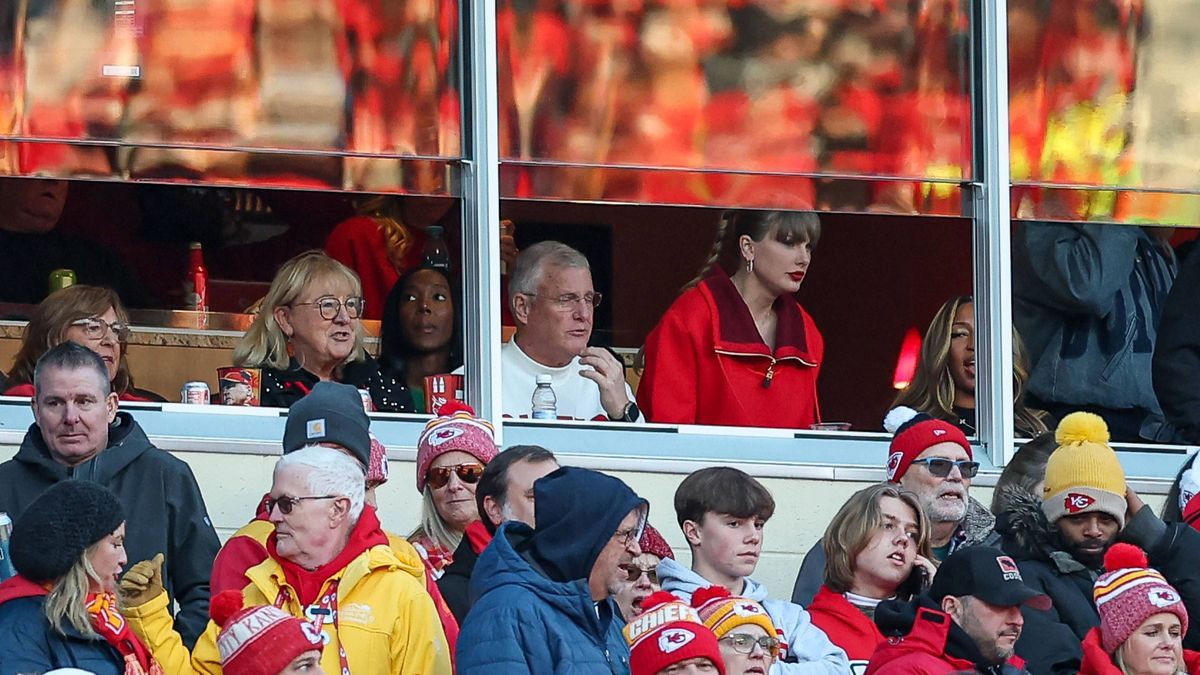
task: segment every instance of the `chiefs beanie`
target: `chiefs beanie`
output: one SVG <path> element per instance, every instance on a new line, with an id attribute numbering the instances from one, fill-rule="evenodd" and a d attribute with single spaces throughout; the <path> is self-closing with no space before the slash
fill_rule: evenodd
<path id="1" fill-rule="evenodd" d="M 1105 568 L 1109 571 L 1099 577 L 1094 585 L 1093 595 L 1101 620 L 1100 628 L 1102 648 L 1112 655 L 1147 618 L 1159 613 L 1174 613 L 1181 622 L 1182 633 L 1186 634 L 1189 624 L 1187 611 L 1179 594 L 1158 571 L 1149 568 L 1146 553 L 1131 544 L 1117 543 L 1112 546 L 1104 557 Z"/>
<path id="2" fill-rule="evenodd" d="M 1091 413 L 1078 412 L 1065 416 L 1056 429 L 1056 440 L 1059 445 L 1047 462 L 1044 483 L 1042 508 L 1049 522 L 1053 523 L 1064 516 L 1092 512 L 1107 513 L 1116 519 L 1122 529 L 1125 524 L 1125 513 L 1127 509 L 1125 476 L 1119 460 L 1109 444 L 1109 432 L 1103 418 Z"/>
<path id="3" fill-rule="evenodd" d="M 625 625 L 623 633 L 630 647 L 630 675 L 654 675 L 674 664 L 694 658 L 706 658 L 711 661 L 721 675 L 725 674 L 724 665 L 717 639 L 713 632 L 702 623 L 696 610 L 666 591 L 660 591 L 652 594 L 643 601 L 643 612 Z"/>
<path id="4" fill-rule="evenodd" d="M 957 426 L 907 407 L 899 406 L 888 413 L 884 421 L 884 427 L 895 435 L 889 447 L 889 453 L 886 463 L 886 480 L 890 482 L 899 482 L 916 458 L 929 447 L 946 442 L 957 444 L 973 459 L 973 453 L 965 435 Z"/>

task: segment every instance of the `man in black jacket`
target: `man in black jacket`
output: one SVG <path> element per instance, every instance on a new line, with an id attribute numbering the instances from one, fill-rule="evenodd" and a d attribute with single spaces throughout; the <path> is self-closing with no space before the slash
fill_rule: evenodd
<path id="1" fill-rule="evenodd" d="M 469 584 L 479 555 L 503 522 L 513 519 L 535 527 L 533 489 L 535 481 L 560 467 L 552 451 L 540 446 L 520 445 L 511 447 L 501 452 L 487 464 L 476 489 L 475 496 L 481 520 L 471 524 L 453 555 L 453 562 L 447 566 L 437 582 L 438 588 L 451 611 L 461 625 L 470 609 Z"/>
<path id="2" fill-rule="evenodd" d="M 32 403 L 35 419 L 14 458 L 0 465 L 0 509 L 16 519 L 44 490 L 62 480 L 88 480 L 109 488 L 118 496 L 127 515 L 125 546 L 131 562 L 149 559 L 162 552 L 165 556 L 163 573 L 166 590 L 179 606 L 175 627 L 190 648 L 208 623 L 209 575 L 219 542 L 195 479 L 188 465 L 154 446 L 130 414 L 117 411 L 117 395 L 112 392 L 104 363 L 92 350 L 68 341 L 48 351 L 39 361 L 35 371 L 35 394 Z"/>
<path id="3" fill-rule="evenodd" d="M 1094 581 L 1103 571 L 1103 555 L 1119 537 L 1146 550 L 1151 562 L 1180 593 L 1189 612 L 1200 614 L 1200 570 L 1195 561 L 1200 558 L 1200 534 L 1181 524 L 1165 525 L 1126 485 L 1123 470 L 1115 453 L 1108 445 L 1108 431 L 1102 419 L 1089 413 L 1074 413 L 1064 418 L 1055 432 L 1059 446 L 1047 462 L 1043 500 L 1018 492 L 1009 493 L 1008 506 L 997 518 L 997 531 L 1001 533 L 1003 550 L 1015 559 L 1027 585 L 1051 598 L 1054 606 L 1046 610 L 1024 609 L 1025 630 L 1015 649 L 1035 675 L 1078 673 L 1082 660 L 1080 643 L 1090 629 L 1101 623 L 1093 598 Z M 1200 629 L 1189 627 L 1184 646 L 1193 649 L 1200 637 Z"/>

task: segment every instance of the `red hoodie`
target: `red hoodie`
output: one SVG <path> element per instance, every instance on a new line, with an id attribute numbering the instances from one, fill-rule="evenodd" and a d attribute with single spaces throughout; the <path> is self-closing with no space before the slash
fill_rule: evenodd
<path id="1" fill-rule="evenodd" d="M 1124 675 L 1119 667 L 1115 665 L 1111 657 L 1102 647 L 1100 628 L 1093 628 L 1087 634 L 1082 643 L 1082 662 L 1079 675 Z M 1193 675 L 1200 673 L 1200 652 L 1184 649 L 1183 653 L 1184 663 L 1186 672 Z"/>
<path id="2" fill-rule="evenodd" d="M 853 672 L 862 672 L 878 646 L 886 641 L 874 622 L 846 599 L 844 595 L 837 593 L 822 585 L 811 603 L 806 608 L 814 625 L 821 629 L 834 644 L 846 651 Z"/>
<path id="3" fill-rule="evenodd" d="M 947 613 L 925 607 L 918 607 L 910 633 L 900 638 L 887 638 L 876 650 L 864 675 L 947 675 L 951 673 L 977 672 L 976 665 L 969 660 L 952 656 L 946 653 L 948 638 L 953 621 Z M 1024 661 L 1015 655 L 1008 659 L 1006 664 L 1019 671 L 1024 670 Z"/>

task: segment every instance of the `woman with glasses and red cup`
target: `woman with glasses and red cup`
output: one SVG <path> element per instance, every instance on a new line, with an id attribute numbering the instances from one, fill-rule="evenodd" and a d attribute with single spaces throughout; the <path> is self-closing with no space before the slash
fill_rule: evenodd
<path id="1" fill-rule="evenodd" d="M 83 285 L 74 285 L 54 292 L 42 301 L 32 315 L 22 337 L 22 343 L 9 373 L 8 388 L 3 395 L 32 397 L 34 393 L 34 369 L 39 358 L 52 348 L 64 342 L 71 341 L 91 349 L 101 357 L 107 367 L 112 389 L 122 401 L 165 401 L 163 397 L 152 392 L 135 388 L 127 361 L 125 346 L 130 334 L 128 314 L 116 292 L 107 288 Z"/>
<path id="2" fill-rule="evenodd" d="M 614 596 L 622 617 L 627 621 L 643 612 L 643 602 L 652 594 L 661 590 L 657 575 L 657 566 L 665 558 L 675 559 L 672 549 L 659 532 L 647 522 L 638 543 L 642 553 L 634 557 L 630 563 L 620 566 L 625 576 L 620 580 L 620 589 Z"/>
<path id="3" fill-rule="evenodd" d="M 255 319 L 234 352 L 234 363 L 237 367 L 262 369 L 261 405 L 271 407 L 289 407 L 302 398 L 320 381 L 332 381 L 347 384 L 368 392 L 374 410 L 392 412 L 412 412 L 412 397 L 403 383 L 381 372 L 377 362 L 365 351 L 362 320 L 365 305 L 359 279 L 352 270 L 320 251 L 304 252 L 285 263 L 276 275 Z"/>
<path id="4" fill-rule="evenodd" d="M 423 497 L 421 523 L 408 538 L 421 555 L 428 569 L 437 579 L 453 560 L 453 553 L 461 543 L 468 525 L 480 518 L 475 493 L 484 468 L 498 453 L 492 424 L 476 416 L 470 406 L 451 400 L 441 408 L 440 415 L 427 423 L 418 441 L 416 474 L 417 490 Z"/>

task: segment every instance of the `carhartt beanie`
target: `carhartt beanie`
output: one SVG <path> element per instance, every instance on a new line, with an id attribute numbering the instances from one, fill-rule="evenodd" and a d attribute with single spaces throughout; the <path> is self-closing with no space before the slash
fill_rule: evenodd
<path id="1" fill-rule="evenodd" d="M 1107 426 L 1102 418 L 1092 413 L 1078 412 L 1065 416 L 1056 429 L 1056 440 L 1059 446 L 1048 459 L 1045 472 L 1042 508 L 1049 522 L 1054 523 L 1064 516 L 1092 512 L 1106 512 L 1118 521 L 1120 527 L 1124 528 L 1127 505 L 1125 498 L 1126 488 L 1124 471 L 1115 453 L 1108 444 L 1109 434 Z"/>
<path id="2" fill-rule="evenodd" d="M 1146 553 L 1131 544 L 1117 543 L 1110 548 L 1104 558 L 1105 567 L 1108 571 L 1097 579 L 1094 585 L 1093 597 L 1101 620 L 1101 644 L 1106 653 L 1113 654 L 1146 619 L 1157 613 L 1174 613 L 1181 622 L 1182 634 L 1186 634 L 1188 627 L 1188 613 L 1179 594 L 1158 571 L 1149 568 Z"/>
<path id="3" fill-rule="evenodd" d="M 359 461 L 365 473 L 371 462 L 371 443 L 369 431 L 369 419 L 364 409 L 361 396 L 356 388 L 350 385 L 325 381 L 316 384 L 309 393 L 293 405 L 288 412 L 283 441 L 284 455 L 310 445 L 329 443 L 344 447 Z"/>
<path id="4" fill-rule="evenodd" d="M 116 530 L 125 520 L 121 503 L 113 493 L 103 486 L 84 480 L 63 480 L 46 489 L 29 505 L 15 522 L 10 543 L 10 553 L 15 570 L 29 580 L 38 583 L 54 581 L 62 577 L 77 563 L 88 548 Z"/>

